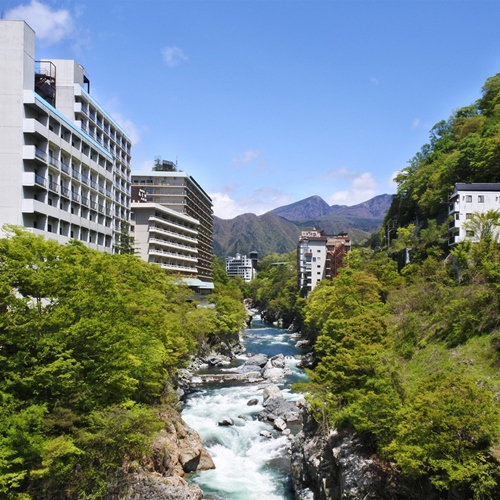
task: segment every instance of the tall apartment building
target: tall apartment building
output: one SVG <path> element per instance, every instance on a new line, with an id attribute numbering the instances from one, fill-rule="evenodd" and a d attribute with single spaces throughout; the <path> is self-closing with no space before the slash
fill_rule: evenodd
<path id="1" fill-rule="evenodd" d="M 482 213 L 491 210 L 500 210 L 500 183 L 456 183 L 452 194 L 449 199 L 449 207 L 448 214 L 452 219 L 448 226 L 449 232 L 449 246 L 454 245 L 469 238 L 473 241 L 477 241 L 477 235 L 472 234 L 464 228 L 464 223 L 471 217 L 473 213 Z"/>
<path id="2" fill-rule="evenodd" d="M 35 60 L 35 33 L 25 22 L 0 20 L 0 156 L 2 196 L 0 202 L 0 225 L 7 223 L 26 227 L 33 232 L 65 243 L 74 237 L 89 247 L 111 253 L 122 226 L 129 221 L 130 205 L 131 141 L 123 130 L 90 94 L 90 82 L 83 67 L 72 60 Z"/>
<path id="3" fill-rule="evenodd" d="M 331 235 L 325 235 L 324 231 L 313 230 L 302 231 L 298 241 L 297 252 L 298 284 L 299 290 L 303 290 L 307 293 L 313 290 L 319 281 L 326 279 L 333 279 L 337 274 L 338 270 L 343 264 L 343 259 L 345 255 L 351 248 L 350 240 L 347 234 Z"/>
<path id="4" fill-rule="evenodd" d="M 135 244 L 139 256 L 146 262 L 158 264 L 164 269 L 178 274 L 183 277 L 192 278 L 197 278 L 198 246 L 198 235 L 199 221 L 188 216 L 156 203 L 132 203 L 133 221 L 131 226 Z"/>
<path id="5" fill-rule="evenodd" d="M 157 204 L 187 216 L 199 222 L 197 240 L 197 278 L 207 282 L 212 280 L 213 236 L 213 207 L 211 199 L 194 179 L 184 172 L 178 171 L 176 166 L 173 162 L 162 161 L 160 166 L 161 170 L 154 170 L 150 172 L 132 172 L 132 199 L 135 207 L 135 202 L 140 202 L 139 195 L 140 190 L 146 191 L 145 202 Z"/>

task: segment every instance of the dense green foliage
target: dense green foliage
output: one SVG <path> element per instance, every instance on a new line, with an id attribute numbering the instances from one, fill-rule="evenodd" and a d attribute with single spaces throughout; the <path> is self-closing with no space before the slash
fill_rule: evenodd
<path id="1" fill-rule="evenodd" d="M 383 458 L 394 463 L 407 477 L 431 482 L 444 498 L 467 499 L 500 498 L 500 372 L 500 248 L 494 231 L 500 224 L 500 213 L 495 210 L 472 216 L 465 225 L 480 241 L 476 243 L 462 242 L 450 252 L 447 245 L 446 202 L 456 182 L 500 182 L 500 74 L 488 79 L 483 89 L 483 96 L 474 105 L 457 110 L 450 119 L 433 127 L 430 141 L 397 176 L 398 192 L 385 219 L 384 237 L 388 253 L 354 250 L 349 257 L 349 264 L 332 283 L 322 283 L 311 293 L 303 312 L 305 332 L 315 343 L 319 366 L 310 372 L 310 381 L 298 388 L 307 391 L 316 420 L 322 424 L 353 429 Z"/>
<path id="2" fill-rule="evenodd" d="M 252 300 L 253 304 L 265 313 L 265 320 L 271 322 L 280 321 L 284 327 L 288 327 L 293 321 L 299 326 L 301 322 L 301 313 L 304 302 L 297 292 L 297 259 L 296 250 L 288 254 L 272 253 L 259 260 L 257 278 L 244 286 L 245 295 Z"/>
<path id="3" fill-rule="evenodd" d="M 497 448 L 500 436 L 500 405 L 497 396 L 500 392 L 499 308 L 500 304 L 500 249 L 489 241 L 477 245 L 463 244 L 455 252 L 461 254 L 462 267 L 459 280 L 450 260 L 437 260 L 432 249 L 398 274 L 396 262 L 384 254 L 352 252 L 349 268 L 343 269 L 333 282 L 323 282 L 311 293 L 304 311 L 305 330 L 313 338 L 317 338 L 315 349 L 319 359 L 319 365 L 310 372 L 310 382 L 297 387 L 308 392 L 314 417 L 321 424 L 352 428 L 381 456 L 395 463 L 403 473 L 412 478 L 427 478 L 440 490 L 453 493 L 454 498 L 497 498 L 500 491 L 500 480 Z"/>
<path id="4" fill-rule="evenodd" d="M 219 289 L 215 295 L 216 308 L 198 308 L 190 301 L 191 291 L 167 276 L 159 267 L 147 264 L 131 254 L 111 255 L 90 250 L 76 241 L 64 246 L 12 227 L 11 236 L 0 241 L 0 498 L 62 498 L 66 495 L 82 498 L 100 498 L 107 490 L 111 474 L 125 463 L 130 467 L 145 454 L 155 432 L 165 425 L 158 416 L 167 414 L 173 402 L 171 379 L 179 367 L 185 366 L 200 344 L 219 334 L 238 331 L 245 319 L 240 297 L 232 298 Z"/>
<path id="5" fill-rule="evenodd" d="M 441 215 L 446 217 L 446 204 L 456 182 L 470 183 L 475 182 L 500 182 L 500 73 L 488 79 L 482 89 L 482 97 L 472 105 L 458 109 L 447 121 L 441 121 L 432 128 L 430 140 L 396 176 L 398 190 L 385 220 L 388 225 L 405 226 L 412 222 L 430 219 L 435 219 Z"/>

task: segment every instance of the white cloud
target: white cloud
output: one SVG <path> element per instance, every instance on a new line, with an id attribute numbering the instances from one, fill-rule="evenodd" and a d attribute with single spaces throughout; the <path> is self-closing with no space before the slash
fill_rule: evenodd
<path id="1" fill-rule="evenodd" d="M 412 129 L 414 129 L 419 128 L 419 127 L 421 123 L 421 119 L 419 118 L 415 118 L 412 123 Z"/>
<path id="2" fill-rule="evenodd" d="M 242 167 L 248 165 L 260 156 L 260 152 L 256 150 L 248 150 L 232 158 L 232 167 Z"/>
<path id="3" fill-rule="evenodd" d="M 188 60 L 188 58 L 182 49 L 178 47 L 172 46 L 170 47 L 166 47 L 162 49 L 163 60 L 168 67 L 174 67 L 178 65 L 182 62 Z"/>
<path id="4" fill-rule="evenodd" d="M 290 203 L 289 196 L 281 191 L 265 188 L 253 192 L 251 196 L 236 198 L 232 198 L 227 192 L 213 192 L 208 194 L 212 198 L 214 209 L 214 214 L 218 217 L 224 219 L 231 219 L 239 215 L 246 213 L 252 213 L 256 215 L 261 215 L 273 209 Z"/>
<path id="5" fill-rule="evenodd" d="M 52 45 L 62 40 L 70 35 L 73 29 L 74 23 L 69 11 L 64 9 L 57 10 L 53 10 L 48 6 L 36 0 L 31 0 L 31 3 L 27 5 L 21 5 L 6 12 L 4 18 L 10 20 L 24 20 L 35 32 L 38 41 L 45 45 Z"/>
<path id="6" fill-rule="evenodd" d="M 368 200 L 377 195 L 377 183 L 370 173 L 367 172 L 353 177 L 350 185 L 346 190 L 334 192 L 328 199 L 327 202 L 332 205 L 335 204 L 346 205 L 351 206 Z"/>
<path id="7" fill-rule="evenodd" d="M 374 85 L 378 85 L 380 82 L 378 78 L 376 77 L 371 77 L 370 79 L 370 83 L 372 83 Z"/>

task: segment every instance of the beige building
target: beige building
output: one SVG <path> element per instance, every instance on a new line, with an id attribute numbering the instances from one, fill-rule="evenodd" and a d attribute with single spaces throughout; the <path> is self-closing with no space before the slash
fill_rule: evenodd
<path id="1" fill-rule="evenodd" d="M 2 197 L 0 201 L 0 225 L 7 223 L 26 227 L 34 233 L 55 239 L 63 244 L 74 238 L 97 250 L 112 252 L 123 224 L 128 224 L 130 208 L 131 141 L 125 132 L 90 94 L 90 82 L 82 66 L 72 60 L 35 60 L 35 33 L 25 22 L 0 20 L 0 154 Z"/>
<path id="2" fill-rule="evenodd" d="M 306 293 L 313 290 L 319 281 L 326 279 L 333 279 L 337 274 L 339 268 L 343 266 L 343 260 L 345 255 L 351 248 L 350 240 L 347 234 L 331 235 L 327 235 L 322 231 L 313 229 L 301 232 L 297 249 L 298 288 Z"/>
<path id="3" fill-rule="evenodd" d="M 198 221 L 197 250 L 197 278 L 207 282 L 212 280 L 213 236 L 213 208 L 211 199 L 194 179 L 184 172 L 178 171 L 175 164 L 163 161 L 161 167 L 167 170 L 162 170 L 147 172 L 132 172 L 132 200 L 136 209 L 138 204 L 145 202 L 160 205 L 194 220 Z M 145 193 L 141 197 L 140 193 Z"/>

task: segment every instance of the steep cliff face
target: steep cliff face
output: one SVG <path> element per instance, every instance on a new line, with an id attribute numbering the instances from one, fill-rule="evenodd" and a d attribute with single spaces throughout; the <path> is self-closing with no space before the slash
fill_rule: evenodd
<path id="1" fill-rule="evenodd" d="M 307 421 L 302 430 L 292 441 L 292 479 L 297 500 L 344 500 L 348 499 L 399 500 L 435 500 L 440 497 L 427 482 L 410 481 L 400 476 L 391 465 L 383 462 L 370 452 L 356 436 L 349 432 L 340 432 L 330 429 L 322 431 L 306 416 Z"/>
<path id="2" fill-rule="evenodd" d="M 189 485 L 185 478 L 186 473 L 216 468 L 207 451 L 203 448 L 201 439 L 198 433 L 186 425 L 177 413 L 172 411 L 164 421 L 168 422 L 165 427 L 156 438 L 152 446 L 152 457 L 139 465 L 132 465 L 123 469 L 116 479 L 112 493 L 107 496 L 107 500 L 117 500 L 126 498 L 130 500 L 199 500 L 204 497 L 202 490 L 196 485 Z"/>

